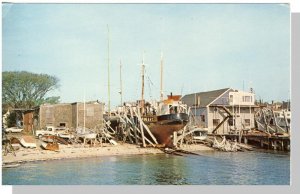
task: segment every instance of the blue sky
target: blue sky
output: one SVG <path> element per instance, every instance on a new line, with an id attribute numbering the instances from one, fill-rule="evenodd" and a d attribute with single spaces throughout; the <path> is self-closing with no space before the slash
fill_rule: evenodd
<path id="1" fill-rule="evenodd" d="M 107 44 L 108 39 L 107 24 L 110 29 L 111 92 L 111 99 L 112 105 L 116 105 L 120 102 L 119 87 L 119 65 L 121 59 L 123 67 L 123 100 L 128 101 L 133 101 L 141 97 L 141 64 L 143 52 L 146 66 L 145 95 L 146 99 L 159 99 L 160 73 L 160 54 L 162 50 L 164 57 L 164 94 L 170 93 L 185 94 L 229 87 L 248 90 L 253 87 L 257 97 L 267 101 L 273 100 L 277 101 L 288 100 L 290 91 L 290 10 L 287 5 L 279 4 L 122 4 L 4 4 L 2 8 L 2 58 L 2 71 L 24 70 L 37 73 L 45 73 L 57 76 L 60 80 L 60 89 L 49 94 L 61 96 L 61 102 L 69 102 L 82 101 L 85 92 L 87 100 L 99 100 L 107 103 L 107 57 L 108 53 Z"/>

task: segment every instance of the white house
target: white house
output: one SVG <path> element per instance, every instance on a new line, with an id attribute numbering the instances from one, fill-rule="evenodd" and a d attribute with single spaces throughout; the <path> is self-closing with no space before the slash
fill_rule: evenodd
<path id="1" fill-rule="evenodd" d="M 185 95 L 181 100 L 190 107 L 193 115 L 195 115 L 195 123 L 201 127 L 206 128 L 211 132 L 218 126 L 218 129 L 215 131 L 219 134 L 226 134 L 236 132 L 239 130 L 246 130 L 252 128 L 254 128 L 255 124 L 254 117 L 254 109 L 259 107 L 255 105 L 255 94 L 251 92 L 240 91 L 229 88 L 225 88 L 223 89 L 197 93 L 189 94 Z"/>

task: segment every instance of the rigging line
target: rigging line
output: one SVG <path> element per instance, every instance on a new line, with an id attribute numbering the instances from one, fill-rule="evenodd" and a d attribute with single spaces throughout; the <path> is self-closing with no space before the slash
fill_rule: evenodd
<path id="1" fill-rule="evenodd" d="M 140 91 L 140 87 L 139 87 L 141 83 L 140 77 L 137 81 L 136 83 L 135 81 L 135 99 L 138 99 Z"/>
<path id="2" fill-rule="evenodd" d="M 150 78 L 150 77 L 147 71 L 145 69 L 145 73 L 148 83 L 149 91 L 149 95 L 150 99 L 153 99 L 152 91 L 152 87 L 150 86 L 154 86 L 154 85 L 151 79 Z"/>
<path id="3" fill-rule="evenodd" d="M 148 81 L 149 87 L 149 95 L 150 99 L 152 99 L 152 95 L 151 86 L 149 82 Z"/>

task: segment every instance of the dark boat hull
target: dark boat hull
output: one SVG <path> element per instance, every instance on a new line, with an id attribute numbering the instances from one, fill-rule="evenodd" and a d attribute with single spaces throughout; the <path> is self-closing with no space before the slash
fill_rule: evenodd
<path id="1" fill-rule="evenodd" d="M 114 129 L 112 130 L 117 130 L 118 127 L 120 123 L 120 119 L 118 117 L 114 116 L 108 117 L 110 116 L 105 115 L 104 118 L 105 121 L 110 123 L 110 128 Z"/>
<path id="2" fill-rule="evenodd" d="M 170 114 L 157 116 L 157 122 L 149 124 L 149 128 L 150 130 L 157 140 L 159 144 L 165 145 L 165 147 L 174 147 L 173 143 L 172 138 L 173 133 L 178 131 L 184 128 L 188 122 L 189 116 L 185 113 L 181 113 L 177 114 Z"/>

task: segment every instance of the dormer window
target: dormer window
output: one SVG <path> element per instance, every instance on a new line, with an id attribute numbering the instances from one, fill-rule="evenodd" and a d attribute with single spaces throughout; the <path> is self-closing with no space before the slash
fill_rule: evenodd
<path id="1" fill-rule="evenodd" d="M 252 96 L 243 96 L 243 102 L 252 102 Z"/>

